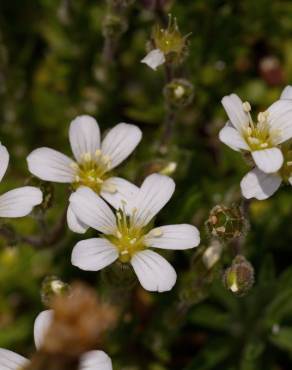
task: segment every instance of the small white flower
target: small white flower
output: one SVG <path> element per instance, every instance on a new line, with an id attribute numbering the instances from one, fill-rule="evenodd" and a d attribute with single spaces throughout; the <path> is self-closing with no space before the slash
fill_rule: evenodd
<path id="1" fill-rule="evenodd" d="M 141 284 L 146 290 L 163 292 L 172 289 L 176 281 L 176 273 L 172 266 L 161 256 L 148 248 L 175 249 L 187 249 L 195 247 L 199 244 L 200 240 L 199 232 L 196 227 L 186 224 L 164 226 L 151 229 L 150 222 L 169 200 L 174 192 L 175 186 L 173 179 L 163 175 L 154 174 L 147 177 L 140 188 L 136 187 L 133 193 L 133 184 L 128 190 L 124 189 L 123 195 L 117 194 L 108 194 L 107 201 L 117 210 L 115 214 L 107 204 L 95 193 L 91 189 L 84 187 L 79 188 L 70 198 L 70 204 L 74 211 L 78 211 L 81 221 L 105 235 L 100 238 L 93 238 L 78 242 L 72 252 L 72 264 L 84 270 L 91 271 L 97 271 L 109 265 L 118 259 L 122 262 L 131 264 Z"/>
<path id="2" fill-rule="evenodd" d="M 157 69 L 160 65 L 164 64 L 166 60 L 165 57 L 164 53 L 159 49 L 155 49 L 151 51 L 141 60 L 141 63 L 144 63 L 154 70 L 158 70 Z"/>
<path id="3" fill-rule="evenodd" d="M 34 206 L 39 205 L 42 201 L 42 192 L 38 188 L 30 186 L 25 186 L 7 192 L 1 195 L 0 196 L 0 217 L 11 218 L 22 217 L 28 215 L 32 210 Z M 0 181 L 2 180 L 7 169 L 9 161 L 9 154 L 5 146 L 0 144 Z"/>
<path id="4" fill-rule="evenodd" d="M 263 200 L 268 198 L 276 192 L 280 186 L 282 182 L 292 185 L 292 151 L 285 144 L 282 151 L 284 159 L 283 164 L 279 171 L 272 173 L 267 174 L 257 168 L 255 168 L 246 174 L 243 178 L 240 185 L 241 189 L 243 195 L 246 199 L 255 198 L 259 200 Z M 292 86 L 286 86 L 281 95 L 280 100 L 285 99 L 292 104 Z"/>
<path id="5" fill-rule="evenodd" d="M 86 353 L 81 357 L 80 366 L 80 370 L 112 370 L 112 364 L 111 360 L 107 354 L 102 351 L 94 350 Z M 37 317 L 35 321 L 34 328 L 34 337 L 36 348 L 40 349 L 43 343 L 45 336 L 50 325 L 53 319 L 53 310 L 47 310 L 40 313 Z M 0 370 L 19 370 L 29 365 L 29 360 L 11 351 L 4 349 L 0 349 Z"/>
<path id="6" fill-rule="evenodd" d="M 266 173 L 272 173 L 276 172 L 282 167 L 283 161 L 283 156 L 281 151 L 279 145 L 289 140 L 292 136 L 292 107 L 291 100 L 286 98 L 292 94 L 288 86 L 283 92 L 281 99 L 272 104 L 266 111 L 258 114 L 257 123 L 253 122 L 250 112 L 251 108 L 248 102 L 243 103 L 237 95 L 233 94 L 226 96 L 222 99 L 222 103 L 230 120 L 220 132 L 219 137 L 221 141 L 236 151 L 242 150 L 251 152 L 253 158 L 257 167 L 262 171 Z"/>
<path id="7" fill-rule="evenodd" d="M 84 115 L 78 117 L 71 122 L 69 132 L 69 138 L 72 150 L 75 160 L 55 150 L 44 147 L 34 150 L 27 158 L 28 166 L 31 173 L 43 180 L 62 183 L 71 183 L 76 190 L 79 186 L 88 186 L 103 197 L 108 193 L 112 193 L 123 191 L 124 186 L 129 186 L 127 181 L 121 178 L 110 176 L 110 172 L 129 156 L 140 142 L 142 135 L 141 131 L 137 126 L 124 123 L 120 123 L 110 130 L 102 141 L 100 139 L 100 130 L 98 124 L 94 118 L 89 116 Z M 88 226 L 80 221 L 76 213 L 74 214 L 69 206 L 67 214 L 68 225 L 71 230 L 80 233 L 84 233 Z"/>

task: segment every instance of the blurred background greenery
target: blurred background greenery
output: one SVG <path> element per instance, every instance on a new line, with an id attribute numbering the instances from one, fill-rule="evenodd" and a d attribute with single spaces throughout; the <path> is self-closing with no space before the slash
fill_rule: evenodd
<path id="1" fill-rule="evenodd" d="M 25 158 L 35 147 L 48 146 L 69 154 L 68 129 L 70 121 L 80 114 L 91 114 L 97 119 L 103 132 L 119 122 L 135 123 L 143 130 L 143 139 L 133 156 L 118 170 L 118 174 L 138 184 L 150 172 L 163 170 L 170 162 L 178 165 L 172 174 L 177 184 L 175 196 L 159 216 L 158 222 L 166 224 L 181 222 L 193 223 L 201 229 L 202 243 L 198 250 L 165 253 L 178 272 L 178 283 L 172 292 L 161 294 L 146 293 L 140 286 L 129 289 L 129 272 L 119 271 L 117 266 L 100 273 L 86 273 L 70 265 L 70 252 L 79 237 L 67 230 L 55 245 L 35 247 L 12 240 L 1 239 L 0 256 L 0 346 L 28 355 L 33 349 L 32 331 L 34 318 L 43 308 L 40 291 L 43 279 L 49 275 L 56 275 L 66 282 L 81 279 L 96 287 L 97 292 L 120 305 L 123 312 L 121 320 L 104 347 L 113 359 L 114 369 L 129 370 L 290 370 L 292 366 L 292 268 L 290 187 L 284 187 L 268 201 L 251 201 L 249 215 L 249 229 L 244 237 L 243 252 L 255 268 L 255 285 L 244 298 L 235 296 L 222 285 L 222 273 L 235 256 L 230 244 L 225 245 L 219 261 L 208 271 L 201 258 L 206 247 L 213 243 L 204 226 L 210 211 L 217 204 L 230 204 L 240 201 L 239 181 L 249 168 L 240 155 L 219 143 L 218 132 L 227 119 L 219 100 L 233 91 L 259 109 L 266 107 L 279 97 L 283 87 L 292 82 L 292 5 L 291 1 L 246 0 L 242 1 L 196 0 L 173 1 L 161 0 L 12 0 L 0 2 L 0 127 L 1 141 L 9 150 L 11 157 L 9 169 L 1 185 L 2 192 L 30 181 Z M 160 145 L 166 113 L 163 91 L 165 80 L 163 67 L 154 72 L 141 62 L 154 25 L 165 20 L 169 11 L 176 17 L 182 34 L 189 34 L 188 56 L 176 73 L 194 85 L 194 98 L 191 104 L 176 112 L 174 133 L 162 151 Z M 10 223 L 18 232 L 28 235 L 49 230 L 57 222 L 67 204 L 66 186 L 54 184 L 54 201 L 45 216 L 47 224 L 43 230 L 37 214 Z"/>

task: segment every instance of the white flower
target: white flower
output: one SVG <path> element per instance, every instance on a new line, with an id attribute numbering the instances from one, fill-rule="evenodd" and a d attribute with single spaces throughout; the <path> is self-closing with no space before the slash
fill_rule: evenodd
<path id="1" fill-rule="evenodd" d="M 169 177 L 157 174 L 147 176 L 140 189 L 132 186 L 128 189 L 124 189 L 123 197 L 118 194 L 108 194 L 107 201 L 117 210 L 115 214 L 107 204 L 95 193 L 91 189 L 84 187 L 79 188 L 70 198 L 70 204 L 74 211 L 78 211 L 81 221 L 105 235 L 100 238 L 93 238 L 78 242 L 72 251 L 72 264 L 84 270 L 91 271 L 97 271 L 109 265 L 118 259 L 122 262 L 131 264 L 141 284 L 146 290 L 163 292 L 172 289 L 176 281 L 176 273 L 172 266 L 161 256 L 148 248 L 175 249 L 187 249 L 195 247 L 199 244 L 200 240 L 199 232 L 196 227 L 186 224 L 170 225 L 151 229 L 151 221 L 170 199 L 175 189 L 174 181 Z"/>
<path id="2" fill-rule="evenodd" d="M 94 350 L 86 353 L 81 357 L 80 370 L 112 370 L 112 364 L 111 360 L 107 354 L 102 351 Z M 35 321 L 34 328 L 34 337 L 36 348 L 40 349 L 43 343 L 45 336 L 53 318 L 53 310 L 47 310 L 40 313 L 37 317 Z M 4 349 L 0 349 L 0 370 L 19 370 L 23 368 L 29 364 L 29 360 L 11 351 Z"/>
<path id="3" fill-rule="evenodd" d="M 123 123 L 118 124 L 108 132 L 102 142 L 100 139 L 100 129 L 95 119 L 89 116 L 83 115 L 78 117 L 71 122 L 69 132 L 69 138 L 72 150 L 75 160 L 55 150 L 44 147 L 34 150 L 27 158 L 28 166 L 31 173 L 43 180 L 64 183 L 71 183 L 75 189 L 81 186 L 88 186 L 103 197 L 108 193 L 114 193 L 119 191 L 123 191 L 123 186 L 129 186 L 127 181 L 123 179 L 110 176 L 110 171 L 116 167 L 130 155 L 141 140 L 142 134 L 140 129 L 134 125 Z M 74 214 L 69 206 L 67 214 L 68 227 L 75 232 L 84 233 L 88 226 L 80 221 L 76 213 Z"/>
<path id="4" fill-rule="evenodd" d="M 34 206 L 39 205 L 42 201 L 42 192 L 38 188 L 30 186 L 25 186 L 7 192 L 1 195 L 0 196 L 0 217 L 11 218 L 22 217 L 28 215 L 32 210 Z M 7 169 L 9 161 L 9 154 L 5 146 L 0 144 L 0 181 L 2 180 Z"/>
<path id="5" fill-rule="evenodd" d="M 284 145 L 282 151 L 284 159 L 283 164 L 279 171 L 272 173 L 267 174 L 257 168 L 255 168 L 246 174 L 243 178 L 240 185 L 243 196 L 248 199 L 255 198 L 259 200 L 263 200 L 268 198 L 274 194 L 278 189 L 282 182 L 292 185 L 292 152 L 289 148 Z M 292 105 L 292 86 L 286 86 L 281 95 L 279 99 L 286 99 Z"/>
<path id="6" fill-rule="evenodd" d="M 154 70 L 156 70 L 158 66 L 159 66 L 165 63 L 166 60 L 165 57 L 164 53 L 159 49 L 155 49 L 151 51 L 141 60 L 141 63 L 144 63 Z"/>
<path id="7" fill-rule="evenodd" d="M 238 151 L 241 150 L 250 152 L 257 167 L 262 171 L 266 173 L 273 173 L 279 170 L 283 163 L 283 156 L 281 151 L 279 145 L 289 140 L 292 136 L 292 103 L 287 98 L 291 93 L 289 88 L 283 92 L 284 97 L 274 103 L 264 112 L 259 113 L 256 124 L 253 121 L 250 114 L 251 107 L 248 102 L 243 103 L 237 95 L 233 94 L 226 96 L 222 99 L 222 103 L 230 120 L 220 132 L 219 137 L 221 141 L 233 149 Z"/>

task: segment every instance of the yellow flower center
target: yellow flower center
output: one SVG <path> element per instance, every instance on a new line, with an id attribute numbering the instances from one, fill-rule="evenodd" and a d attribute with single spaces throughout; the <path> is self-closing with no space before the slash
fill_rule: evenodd
<path id="1" fill-rule="evenodd" d="M 169 21 L 168 26 L 166 29 L 156 26 L 153 33 L 153 38 L 155 43 L 155 47 L 161 50 L 165 54 L 173 53 L 180 54 L 185 47 L 186 43 L 186 37 L 183 37 L 180 32 L 175 18 L 173 19 L 169 15 Z"/>
<path id="2" fill-rule="evenodd" d="M 248 113 L 249 121 L 243 129 L 242 133 L 244 137 L 246 142 L 249 146 L 252 151 L 260 150 L 270 148 L 275 146 L 275 141 L 280 133 L 275 130 L 272 131 L 268 121 L 269 112 L 267 111 L 259 113 L 257 119 L 257 123 L 255 124 L 252 119 L 250 113 L 250 104 L 247 102 L 243 103 L 243 108 L 246 113 Z"/>
<path id="3" fill-rule="evenodd" d="M 136 209 L 134 209 L 131 215 L 127 215 L 124 209 L 119 209 L 116 213 L 116 223 L 117 227 L 115 235 L 107 235 L 105 236 L 111 243 L 115 245 L 119 253 L 119 260 L 124 263 L 128 263 L 134 255 L 134 254 L 147 248 L 145 241 L 145 236 L 149 230 L 149 226 L 143 227 L 136 225 L 135 219 Z M 163 233 L 157 228 L 152 231 L 154 236 L 159 236 Z"/>
<path id="4" fill-rule="evenodd" d="M 97 150 L 94 155 L 89 153 L 85 153 L 82 157 L 82 161 L 78 163 L 74 162 L 71 164 L 72 168 L 76 169 L 76 173 L 75 180 L 72 187 L 77 188 L 82 185 L 89 187 L 97 193 L 100 193 L 102 184 L 109 176 L 109 171 L 111 163 L 109 157 L 105 155 L 102 155 L 101 151 Z M 110 191 L 115 191 L 115 189 L 107 189 Z"/>

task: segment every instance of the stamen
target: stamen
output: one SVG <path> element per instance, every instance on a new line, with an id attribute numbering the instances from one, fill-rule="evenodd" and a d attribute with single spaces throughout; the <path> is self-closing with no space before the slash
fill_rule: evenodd
<path id="1" fill-rule="evenodd" d="M 75 177 L 75 181 L 78 182 L 80 182 L 80 178 L 77 174 Z"/>
<path id="2" fill-rule="evenodd" d="M 101 155 L 101 150 L 99 149 L 98 148 L 95 152 L 95 156 L 98 157 Z"/>
<path id="3" fill-rule="evenodd" d="M 261 112 L 259 113 L 257 119 L 258 117 L 258 122 L 260 123 L 264 123 L 266 120 L 266 116 L 265 112 Z"/>
<path id="4" fill-rule="evenodd" d="M 113 193 L 117 192 L 117 187 L 113 184 L 106 184 L 103 188 L 104 191 L 108 192 L 113 194 Z M 101 182 L 102 184 L 102 181 Z"/>
<path id="5" fill-rule="evenodd" d="M 159 237 L 162 236 L 163 232 L 162 232 L 161 228 L 155 228 L 157 229 L 153 229 L 151 232 L 151 235 L 155 237 Z"/>
<path id="6" fill-rule="evenodd" d="M 251 111 L 251 107 L 250 103 L 246 101 L 247 102 L 245 102 L 242 104 L 243 110 L 247 113 Z"/>
<path id="7" fill-rule="evenodd" d="M 77 169 L 75 170 L 79 169 L 79 167 L 77 163 L 76 162 L 72 162 L 71 161 L 70 166 L 72 169 Z"/>
<path id="8" fill-rule="evenodd" d="M 287 166 L 292 166 L 292 161 L 288 161 L 287 164 Z"/>
<path id="9" fill-rule="evenodd" d="M 106 155 L 103 155 L 102 157 L 102 161 L 105 163 L 107 163 L 111 160 L 110 156 Z"/>
<path id="10" fill-rule="evenodd" d="M 83 157 L 84 161 L 89 162 L 91 161 L 91 155 L 88 151 L 87 153 L 84 153 L 82 157 Z"/>

